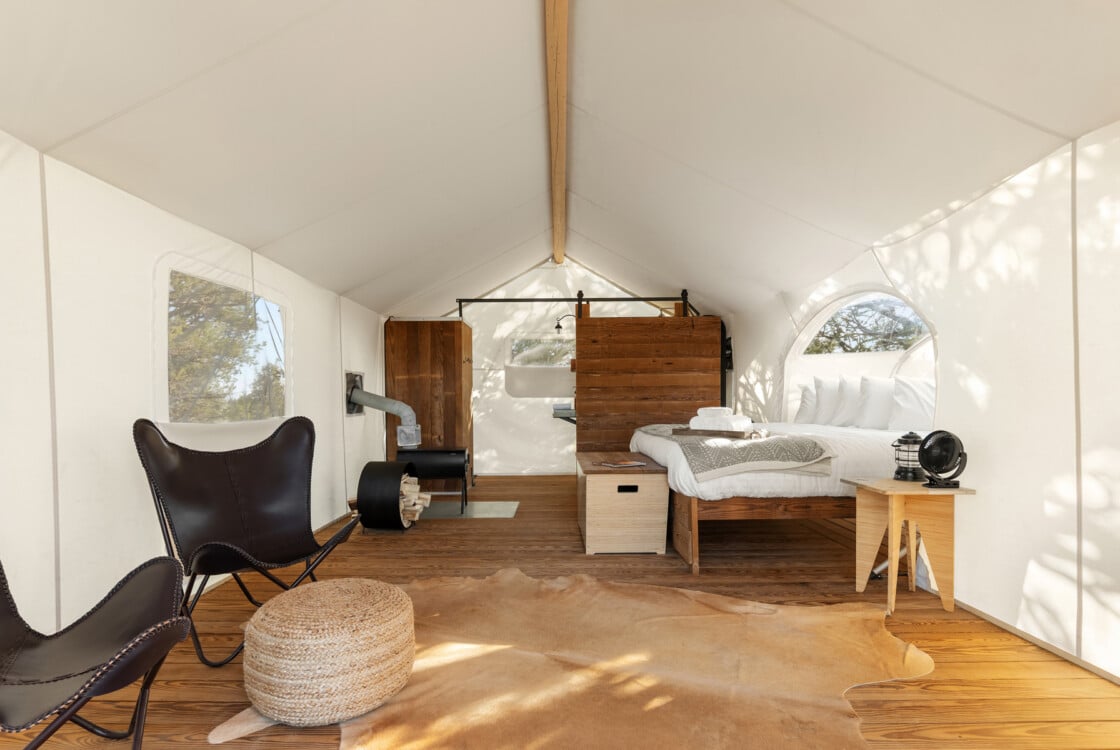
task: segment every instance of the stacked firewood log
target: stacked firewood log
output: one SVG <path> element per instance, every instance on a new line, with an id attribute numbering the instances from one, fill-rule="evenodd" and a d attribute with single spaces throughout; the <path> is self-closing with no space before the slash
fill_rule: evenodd
<path id="1" fill-rule="evenodd" d="M 406 474 L 402 476 L 399 494 L 401 518 L 403 523 L 406 528 L 410 526 L 412 522 L 418 519 L 425 508 L 429 507 L 431 497 L 430 493 L 420 493 L 419 479 Z"/>

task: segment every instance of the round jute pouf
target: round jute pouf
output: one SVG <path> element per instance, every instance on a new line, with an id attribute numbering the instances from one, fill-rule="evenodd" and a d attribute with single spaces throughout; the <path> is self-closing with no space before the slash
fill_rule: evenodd
<path id="1" fill-rule="evenodd" d="M 404 687 L 412 671 L 415 644 L 412 600 L 399 587 L 374 580 L 351 578 L 309 583 L 281 593 L 259 608 L 245 628 L 244 685 L 251 703 L 262 715 L 292 726 L 317 726 L 340 722 L 375 709 Z"/>

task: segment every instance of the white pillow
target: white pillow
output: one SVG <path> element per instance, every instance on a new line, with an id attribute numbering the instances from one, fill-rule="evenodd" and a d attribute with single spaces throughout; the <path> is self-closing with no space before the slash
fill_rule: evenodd
<path id="1" fill-rule="evenodd" d="M 935 386 L 933 381 L 909 378 L 895 378 L 893 409 L 888 426 L 891 430 L 924 432 L 932 430 L 935 399 Z"/>
<path id="2" fill-rule="evenodd" d="M 860 400 L 860 380 L 848 377 L 841 377 L 838 382 L 839 388 L 839 399 L 836 410 L 828 424 L 839 426 L 855 426 L 859 410 Z"/>
<path id="3" fill-rule="evenodd" d="M 832 418 L 836 414 L 840 399 L 840 384 L 838 379 L 834 378 L 826 380 L 815 376 L 814 383 L 817 399 L 817 406 L 814 423 L 824 425 L 832 424 Z"/>
<path id="4" fill-rule="evenodd" d="M 816 393 L 812 385 L 800 385 L 801 397 L 799 406 L 793 421 L 796 423 L 809 424 L 814 422 L 817 406 Z"/>
<path id="5" fill-rule="evenodd" d="M 869 376 L 865 376 L 860 379 L 859 411 L 855 422 L 855 426 L 867 429 L 887 430 L 893 410 L 895 381 L 891 378 Z"/>

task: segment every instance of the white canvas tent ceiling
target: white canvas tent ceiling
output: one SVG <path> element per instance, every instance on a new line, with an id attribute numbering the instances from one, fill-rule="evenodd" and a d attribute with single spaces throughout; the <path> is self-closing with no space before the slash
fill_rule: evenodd
<path id="1" fill-rule="evenodd" d="M 548 148 L 542 6 L 537 0 L 168 0 L 0 0 L 0 130 L 173 213 L 258 251 L 318 283 L 381 312 L 395 313 L 424 298 L 444 313 L 458 296 L 473 296 L 549 257 Z M 974 196 L 1073 138 L 1120 118 L 1120 3 L 1065 0 L 657 0 L 571 0 L 569 218 L 572 256 L 640 292 L 657 295 L 687 287 L 708 310 L 722 312 L 819 279 L 902 226 Z"/>

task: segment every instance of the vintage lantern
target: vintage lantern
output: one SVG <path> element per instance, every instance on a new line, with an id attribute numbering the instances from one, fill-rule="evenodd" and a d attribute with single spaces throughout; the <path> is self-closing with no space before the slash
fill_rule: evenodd
<path id="1" fill-rule="evenodd" d="M 926 477 L 921 469 L 918 456 L 919 448 L 923 438 L 915 432 L 907 432 L 891 444 L 895 449 L 896 470 L 894 474 L 894 479 L 904 481 L 911 481 L 918 482 L 925 481 Z"/>

